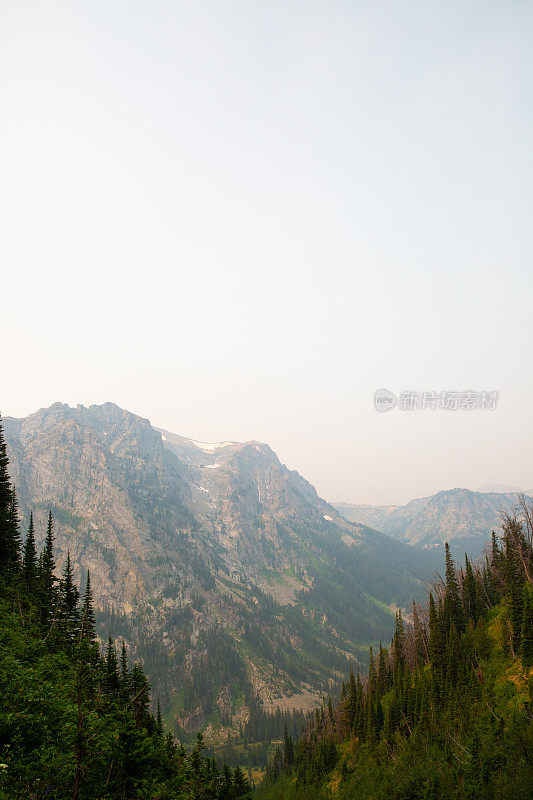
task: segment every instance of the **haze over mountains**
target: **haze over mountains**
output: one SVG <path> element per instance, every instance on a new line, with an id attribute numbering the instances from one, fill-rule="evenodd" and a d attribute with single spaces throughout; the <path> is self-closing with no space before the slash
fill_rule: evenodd
<path id="1" fill-rule="evenodd" d="M 56 542 L 60 563 L 69 551 L 80 579 L 90 567 L 93 590 L 101 605 L 100 631 L 124 637 L 144 661 L 169 720 L 187 731 L 206 729 L 209 734 L 223 736 L 247 720 L 258 699 L 266 710 L 310 706 L 330 684 L 346 674 L 349 660 L 365 660 L 369 642 L 391 637 L 394 625 L 393 609 L 423 595 L 423 584 L 434 568 L 434 554 L 417 551 L 363 525 L 344 519 L 302 476 L 284 467 L 269 446 L 258 442 L 206 444 L 153 428 L 149 421 L 111 404 L 74 408 L 58 403 L 24 418 L 3 420 L 12 473 L 25 521 L 33 508 L 38 538 L 43 536 L 45 516 L 50 508 L 57 522 Z"/>
<path id="2" fill-rule="evenodd" d="M 382 531 L 400 541 L 426 549 L 441 546 L 446 540 L 458 551 L 467 551 L 470 555 L 478 556 L 490 539 L 491 531 L 500 529 L 502 522 L 502 513 L 512 513 L 518 506 L 518 492 L 474 491 L 462 488 L 441 491 L 430 496 L 413 500 L 404 506 L 375 506 L 344 503 L 335 503 L 334 508 L 347 519 Z"/>

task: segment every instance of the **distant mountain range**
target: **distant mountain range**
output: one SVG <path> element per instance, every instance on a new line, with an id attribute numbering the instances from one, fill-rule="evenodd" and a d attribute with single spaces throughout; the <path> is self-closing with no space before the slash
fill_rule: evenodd
<path id="1" fill-rule="evenodd" d="M 518 507 L 518 492 L 503 492 L 474 491 L 458 488 L 442 491 L 427 497 L 413 500 L 404 506 L 376 506 L 335 503 L 334 507 L 345 519 L 377 529 L 400 541 L 426 549 L 441 546 L 447 540 L 458 557 L 462 556 L 465 551 L 474 556 L 478 556 L 489 540 L 492 530 L 500 531 L 503 513 L 511 513 Z"/>
<path id="2" fill-rule="evenodd" d="M 395 608 L 424 593 L 423 584 L 435 568 L 434 552 L 415 551 L 360 521 L 352 522 L 318 496 L 314 488 L 296 472 L 288 470 L 266 443 L 202 443 L 152 427 L 149 421 L 111 404 L 74 408 L 58 403 L 24 418 L 3 420 L 13 476 L 25 525 L 33 508 L 38 537 L 43 535 L 46 514 L 51 508 L 56 521 L 57 556 L 60 566 L 69 551 L 80 581 L 90 567 L 92 587 L 98 602 L 100 633 L 123 637 L 144 662 L 169 721 L 187 731 L 203 729 L 212 741 L 223 740 L 246 722 L 259 700 L 265 710 L 309 707 L 346 672 L 349 660 L 365 660 L 369 642 L 392 636 Z"/>

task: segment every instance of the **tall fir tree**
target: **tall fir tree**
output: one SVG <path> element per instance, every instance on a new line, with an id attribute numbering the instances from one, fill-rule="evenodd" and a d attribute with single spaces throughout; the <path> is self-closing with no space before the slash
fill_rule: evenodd
<path id="1" fill-rule="evenodd" d="M 150 700 L 150 691 L 149 684 L 146 678 L 144 671 L 140 662 L 136 661 L 133 666 L 131 674 L 131 683 L 130 681 L 132 700 L 132 704 L 133 712 L 138 724 L 142 724 L 147 722 L 149 716 Z"/>
<path id="2" fill-rule="evenodd" d="M 122 640 L 120 663 L 120 670 L 119 679 L 121 695 L 125 698 L 129 698 L 130 694 L 130 678 L 126 645 L 124 640 Z"/>
<path id="3" fill-rule="evenodd" d="M 477 597 L 477 587 L 472 567 L 467 555 L 465 552 L 465 568 L 463 589 L 464 599 L 464 605 L 466 617 L 477 621 L 479 604 Z"/>
<path id="4" fill-rule="evenodd" d="M 9 532 L 8 541 L 9 550 L 8 555 L 8 560 L 9 570 L 12 574 L 20 572 L 22 565 L 22 549 L 20 531 L 20 522 L 18 512 L 18 500 L 15 486 L 13 484 L 11 502 L 8 513 L 7 522 Z"/>
<path id="5" fill-rule="evenodd" d="M 164 731 L 159 697 L 158 698 L 157 704 L 156 723 L 156 731 L 159 736 L 162 736 Z"/>
<path id="6" fill-rule="evenodd" d="M 79 620 L 79 610 L 78 606 L 79 600 L 79 592 L 74 582 L 70 556 L 70 552 L 67 552 L 67 558 L 60 583 L 60 593 L 59 602 L 61 619 L 65 632 L 71 637 L 75 636 L 78 632 Z"/>
<path id="7" fill-rule="evenodd" d="M 109 635 L 105 656 L 105 672 L 106 676 L 105 681 L 108 690 L 113 693 L 117 693 L 120 689 L 120 682 L 117 657 L 115 646 L 111 635 Z"/>
<path id="8" fill-rule="evenodd" d="M 46 536 L 44 546 L 39 559 L 39 585 L 40 589 L 39 593 L 40 619 L 43 624 L 50 624 L 55 617 L 58 607 L 58 598 L 57 579 L 55 575 L 54 544 L 54 528 L 52 514 L 49 511 Z"/>
<path id="9" fill-rule="evenodd" d="M 252 793 L 252 788 L 246 778 L 240 766 L 236 766 L 233 777 L 233 784 L 235 800 L 239 800 L 250 797 Z M 336 750 L 335 755 L 336 757 Z"/>
<path id="10" fill-rule="evenodd" d="M 404 639 L 404 625 L 401 610 L 400 608 L 396 615 L 396 620 L 395 631 L 393 639 L 393 665 L 394 675 L 400 677 L 402 676 L 405 664 Z"/>
<path id="11" fill-rule="evenodd" d="M 520 652 L 520 647 L 523 603 L 522 590 L 522 583 L 517 562 L 516 548 L 517 528 L 516 520 L 508 520 L 504 530 L 504 570 L 505 592 L 509 599 L 511 628 L 511 642 L 513 651 L 516 656 Z"/>
<path id="12" fill-rule="evenodd" d="M 90 571 L 87 569 L 87 577 L 84 595 L 82 603 L 80 625 L 81 636 L 91 643 L 96 642 L 95 619 L 93 598 L 90 581 Z"/>
<path id="13" fill-rule="evenodd" d="M 23 573 L 25 584 L 28 590 L 34 591 L 36 586 L 38 571 L 37 553 L 36 549 L 33 516 L 31 512 L 28 531 L 24 546 L 23 563 Z"/>
<path id="14" fill-rule="evenodd" d="M 4 437 L 2 421 L 0 415 L 0 574 L 12 574 L 20 569 L 20 536 L 18 522 L 16 494 L 10 480 L 8 469 L 9 461 Z"/>
<path id="15" fill-rule="evenodd" d="M 444 611 L 448 621 L 453 623 L 460 634 L 464 628 L 464 616 L 454 563 L 448 542 L 445 542 L 445 576 L 446 592 L 444 606 Z"/>

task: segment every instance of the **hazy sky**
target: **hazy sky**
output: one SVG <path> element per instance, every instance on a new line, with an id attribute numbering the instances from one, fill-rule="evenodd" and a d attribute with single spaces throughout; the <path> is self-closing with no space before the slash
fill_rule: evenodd
<path id="1" fill-rule="evenodd" d="M 3 0 L 0 5 L 0 230 L 2 362 L 0 408 L 3 414 L 21 416 L 56 401 L 89 404 L 111 400 L 170 430 L 207 441 L 258 439 L 270 443 L 283 461 L 312 481 L 327 499 L 394 504 L 444 488 L 502 482 L 533 489 L 532 156 L 533 3 L 529 2 L 428 2 L 154 1 L 28 2 Z M 495 412 L 374 411 L 373 394 L 380 386 L 392 390 L 499 390 L 501 403 Z"/>

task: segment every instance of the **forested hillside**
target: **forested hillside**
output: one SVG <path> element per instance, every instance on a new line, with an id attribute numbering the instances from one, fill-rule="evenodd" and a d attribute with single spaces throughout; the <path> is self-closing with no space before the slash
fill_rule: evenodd
<path id="1" fill-rule="evenodd" d="M 18 524 L 17 497 L 9 479 L 5 445 L 0 423 L 0 798 L 7 800 L 35 798 L 86 800 L 108 800 L 194 798 L 233 800 L 249 796 L 251 789 L 240 768 L 219 770 L 214 759 L 205 757 L 202 737 L 199 733 L 195 746 L 189 753 L 165 731 L 158 706 L 155 716 L 151 711 L 150 688 L 140 662 L 130 664 L 124 643 L 118 655 L 111 637 L 102 653 L 97 643 L 90 577 L 87 573 L 82 599 L 74 581 L 69 555 L 59 580 L 55 573 L 53 519 L 49 516 L 44 548 L 37 553 L 32 516 L 23 546 Z"/>
<path id="2" fill-rule="evenodd" d="M 531 511 L 524 505 L 521 519 L 507 518 L 501 538 L 493 536 L 491 552 L 477 567 L 466 558 L 463 568 L 456 570 L 448 545 L 446 549 L 444 578 L 433 585 L 426 614 L 417 604 L 413 608 L 413 624 L 407 627 L 399 613 L 390 649 L 381 648 L 371 656 L 368 677 L 364 680 L 352 672 L 336 704 L 326 703 L 312 716 L 296 746 L 288 733 L 271 766 L 259 793 L 262 800 L 287 800 L 329 798 L 371 800 L 451 800 L 491 800 L 495 799 L 524 800 L 533 796 L 533 532 Z"/>

